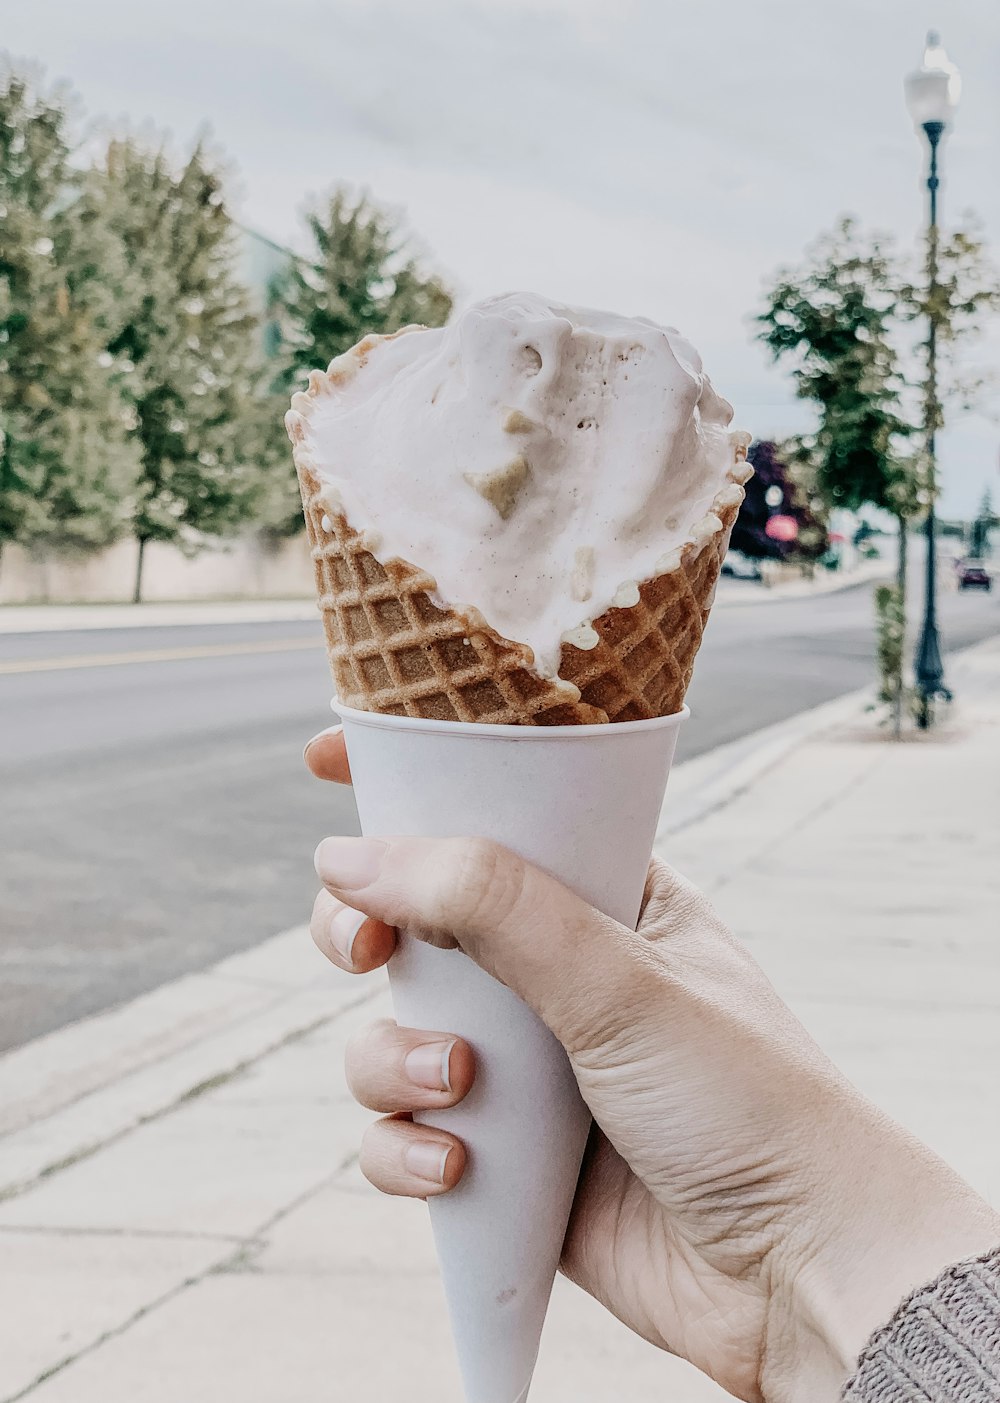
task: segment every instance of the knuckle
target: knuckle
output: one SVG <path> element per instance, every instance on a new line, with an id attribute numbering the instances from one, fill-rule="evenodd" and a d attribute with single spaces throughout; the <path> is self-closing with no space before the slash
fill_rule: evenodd
<path id="1" fill-rule="evenodd" d="M 321 889 L 315 898 L 309 924 L 310 935 L 314 942 L 320 949 L 325 950 L 326 938 L 331 916 L 338 903 L 325 889 Z"/>
<path id="2" fill-rule="evenodd" d="M 366 1129 L 362 1137 L 359 1148 L 358 1165 L 363 1176 L 376 1188 L 384 1190 L 388 1181 L 386 1148 L 384 1144 L 386 1125 L 385 1121 L 377 1121 Z"/>
<path id="3" fill-rule="evenodd" d="M 486 839 L 470 838 L 450 841 L 445 852 L 439 873 L 439 916 L 446 918 L 450 915 L 471 923 L 486 922 L 500 924 L 516 903 L 523 889 L 524 870 L 522 861 L 508 850 Z"/>
<path id="4" fill-rule="evenodd" d="M 378 1088 L 373 1084 L 378 1078 L 379 1069 L 384 1065 L 384 1052 L 395 1031 L 395 1023 L 383 1018 L 354 1031 L 348 1040 L 344 1056 L 344 1073 L 349 1092 L 359 1103 L 369 1109 L 378 1109 Z"/>
<path id="5" fill-rule="evenodd" d="M 717 930 L 721 924 L 708 898 L 696 887 L 679 873 L 658 859 L 653 859 L 650 867 L 639 930 L 648 938 L 652 939 Z"/>
<path id="6" fill-rule="evenodd" d="M 560 1017 L 560 1039 L 575 1062 L 584 1068 L 597 1063 L 604 1067 L 628 1064 L 635 1056 L 639 1028 L 659 1028 L 660 1020 L 657 1009 L 665 1007 L 669 982 L 660 961 L 638 942 L 623 940 L 613 964 L 608 966 L 598 997 L 593 989 L 575 996 L 569 994 Z"/>

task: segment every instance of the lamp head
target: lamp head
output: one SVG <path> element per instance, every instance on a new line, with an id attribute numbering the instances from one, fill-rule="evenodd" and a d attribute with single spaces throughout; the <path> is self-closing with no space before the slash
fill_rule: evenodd
<path id="1" fill-rule="evenodd" d="M 952 122 L 961 92 L 961 78 L 957 67 L 949 58 L 936 31 L 929 31 L 922 65 L 905 79 L 905 93 L 907 106 L 916 129 L 926 131 L 930 124 L 939 136 Z"/>

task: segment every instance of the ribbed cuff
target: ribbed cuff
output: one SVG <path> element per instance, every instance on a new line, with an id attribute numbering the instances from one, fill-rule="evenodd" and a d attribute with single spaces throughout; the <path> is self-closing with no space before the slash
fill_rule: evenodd
<path id="1" fill-rule="evenodd" d="M 842 1403 L 1000 1403 L 1000 1246 L 979 1257 L 963 1261 L 947 1269 L 933 1283 L 917 1289 L 899 1308 L 891 1321 L 872 1336 L 859 1359 L 857 1370 L 842 1392 Z"/>

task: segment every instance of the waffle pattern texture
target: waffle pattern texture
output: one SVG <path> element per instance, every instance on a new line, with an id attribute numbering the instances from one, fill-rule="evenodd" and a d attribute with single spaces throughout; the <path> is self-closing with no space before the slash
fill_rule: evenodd
<path id="1" fill-rule="evenodd" d="M 1000 1403 L 1000 1246 L 983 1256 L 949 1267 L 936 1281 L 915 1291 L 900 1307 L 892 1320 L 872 1337 L 861 1357 L 856 1372 L 842 1393 L 842 1403 Z"/>
<path id="2" fill-rule="evenodd" d="M 527 646 L 502 638 L 480 618 L 434 605 L 434 578 L 410 563 L 395 559 L 382 564 L 367 550 L 344 516 L 326 511 L 320 481 L 300 463 L 298 473 L 330 663 L 338 698 L 347 706 L 378 713 L 478 723 L 552 725 L 622 722 L 672 714 L 682 708 L 738 504 L 720 509 L 721 528 L 699 549 L 687 546 L 676 569 L 639 585 L 640 602 L 628 608 L 611 608 L 592 623 L 601 641 L 589 651 L 563 644 L 559 680 L 545 680 L 534 671 Z"/>

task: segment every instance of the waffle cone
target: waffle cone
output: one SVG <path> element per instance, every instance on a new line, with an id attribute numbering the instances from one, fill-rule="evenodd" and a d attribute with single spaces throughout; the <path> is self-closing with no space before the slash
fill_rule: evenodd
<path id="1" fill-rule="evenodd" d="M 559 725 L 633 721 L 672 714 L 682 708 L 739 504 L 730 492 L 726 505 L 715 507 L 721 525 L 703 545 L 687 544 L 675 569 L 639 584 L 639 601 L 628 608 L 612 607 L 592 622 L 600 642 L 587 650 L 563 643 L 558 679 L 544 679 L 533 670 L 531 649 L 500 636 L 474 613 L 438 607 L 432 599 L 436 581 L 420 568 L 396 558 L 380 564 L 345 518 L 324 506 L 321 482 L 301 461 L 298 474 L 328 652 L 337 698 L 351 708 L 386 714 L 493 724 Z"/>

